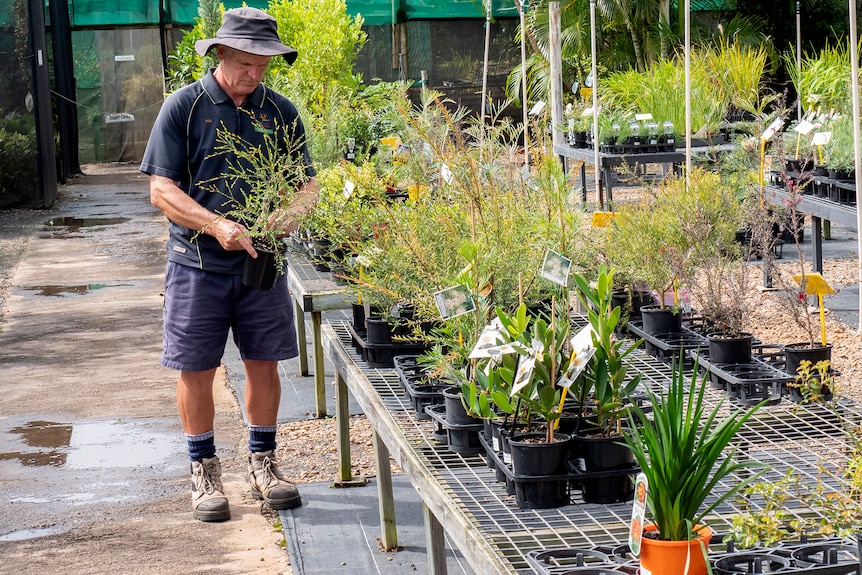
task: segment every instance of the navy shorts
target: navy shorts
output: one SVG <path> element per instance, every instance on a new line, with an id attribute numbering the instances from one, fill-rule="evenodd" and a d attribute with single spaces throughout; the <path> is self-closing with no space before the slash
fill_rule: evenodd
<path id="1" fill-rule="evenodd" d="M 217 368 L 221 362 L 230 329 L 242 359 L 269 361 L 287 360 L 298 355 L 293 306 L 287 286 L 286 273 L 279 276 L 275 287 L 269 290 L 255 290 L 242 285 L 242 275 L 229 275 L 203 271 L 199 269 L 169 262 L 166 270 L 165 281 L 163 350 L 160 363 L 168 368 L 186 371 L 202 371 Z"/>

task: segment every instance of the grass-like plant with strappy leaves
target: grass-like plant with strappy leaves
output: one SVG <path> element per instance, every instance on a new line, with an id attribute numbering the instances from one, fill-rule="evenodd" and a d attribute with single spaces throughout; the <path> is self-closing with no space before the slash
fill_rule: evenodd
<path id="1" fill-rule="evenodd" d="M 647 503 L 648 517 L 656 524 L 660 540 L 683 541 L 692 539 L 695 525 L 704 525 L 705 517 L 724 502 L 733 497 L 764 472 L 765 463 L 735 459 L 736 449 L 730 444 L 736 434 L 763 403 L 747 409 L 736 409 L 719 421 L 723 400 L 717 402 L 709 412 L 705 396 L 707 381 L 705 377 L 698 379 L 698 366 L 693 367 L 689 394 L 685 381 L 686 377 L 680 353 L 680 363 L 676 365 L 667 392 L 648 391 L 652 412 L 650 418 L 636 405 L 629 414 L 630 433 L 626 435 L 626 440 L 648 482 Z M 719 482 L 743 470 L 758 470 L 737 481 L 727 490 Z"/>

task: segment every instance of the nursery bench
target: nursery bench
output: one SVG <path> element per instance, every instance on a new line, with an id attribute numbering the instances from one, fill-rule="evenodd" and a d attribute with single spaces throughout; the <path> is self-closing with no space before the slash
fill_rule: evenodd
<path id="1" fill-rule="evenodd" d="M 322 326 L 323 347 L 336 372 L 336 416 L 338 439 L 338 482 L 351 482 L 348 392 L 352 394 L 372 424 L 381 530 L 378 542 L 384 552 L 398 547 L 389 457 L 401 468 L 422 501 L 430 575 L 446 574 L 444 533 L 450 536 L 476 575 L 526 575 L 535 573 L 531 556 L 549 549 L 576 549 L 580 555 L 591 549 L 620 549 L 627 539 L 632 503 L 590 504 L 575 500 L 569 505 L 551 509 L 520 509 L 481 454 L 452 451 L 437 441 L 438 422 L 419 417 L 394 368 L 369 368 L 355 348 L 346 321 L 331 321 Z M 862 404 L 841 398 L 841 422 L 817 406 L 801 406 L 785 401 L 766 407 L 740 431 L 736 444 L 741 452 L 771 465 L 770 480 L 776 480 L 790 469 L 809 482 L 816 482 L 823 466 L 836 468 L 847 455 L 848 444 L 843 422 L 856 425 L 862 420 Z M 638 348 L 630 357 L 632 370 L 643 375 L 643 385 L 656 391 L 667 384 L 672 369 L 669 363 L 650 356 Z M 722 504 L 710 518 L 712 526 L 721 533 L 730 530 L 733 515 L 746 511 L 735 501 Z M 832 469 L 832 474 L 822 480 L 841 489 L 840 470 Z M 708 388 L 707 401 L 712 404 L 722 400 L 724 392 Z M 729 489 L 729 484 L 722 483 L 717 489 Z"/>
<path id="2" fill-rule="evenodd" d="M 853 230 L 857 229 L 857 211 L 855 205 L 844 204 L 832 201 L 826 198 L 804 194 L 799 196 L 798 211 L 811 216 L 812 254 L 812 261 L 813 271 L 823 273 L 822 225 L 823 221 L 834 222 Z M 790 197 L 790 193 L 780 187 L 772 186 L 765 186 L 764 191 L 773 203 L 781 204 Z"/>
<path id="3" fill-rule="evenodd" d="M 322 311 L 349 308 L 349 297 L 345 290 L 331 279 L 331 273 L 316 271 L 311 262 L 294 252 L 289 252 L 289 264 L 287 268 L 288 288 L 293 298 L 295 309 L 295 320 L 299 352 L 300 372 L 303 377 L 308 375 L 307 341 L 305 325 L 305 312 L 310 314 L 312 326 L 312 342 L 314 361 L 315 399 L 316 406 L 315 417 L 320 418 L 326 417 L 326 397 L 324 367 L 324 357 L 321 337 Z"/>

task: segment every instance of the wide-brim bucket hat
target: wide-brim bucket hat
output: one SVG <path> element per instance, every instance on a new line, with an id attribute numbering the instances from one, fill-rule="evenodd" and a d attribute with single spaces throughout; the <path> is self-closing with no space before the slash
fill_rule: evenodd
<path id="1" fill-rule="evenodd" d="M 259 9 L 247 7 L 242 7 L 225 11 L 223 16 L 222 25 L 217 32 L 215 38 L 199 40 L 195 43 L 195 48 L 198 54 L 204 56 L 213 46 L 224 45 L 248 53 L 261 56 L 270 56 L 283 55 L 290 65 L 297 59 L 297 51 L 281 42 L 277 30 L 276 19 Z"/>

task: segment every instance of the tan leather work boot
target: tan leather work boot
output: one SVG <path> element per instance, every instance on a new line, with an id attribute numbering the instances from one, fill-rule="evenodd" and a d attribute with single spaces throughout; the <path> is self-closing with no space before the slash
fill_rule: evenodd
<path id="1" fill-rule="evenodd" d="M 262 499 L 274 510 L 282 510 L 295 508 L 302 504 L 300 495 L 295 485 L 284 478 L 279 471 L 273 450 L 268 452 L 251 453 L 248 466 L 248 479 L 253 497 L 258 500 Z"/>
<path id="2" fill-rule="evenodd" d="M 224 494 L 221 478 L 221 471 L 220 460 L 216 457 L 191 462 L 192 488 L 192 505 L 194 518 L 206 522 L 225 521 L 231 519 L 230 510 L 228 501 Z"/>

